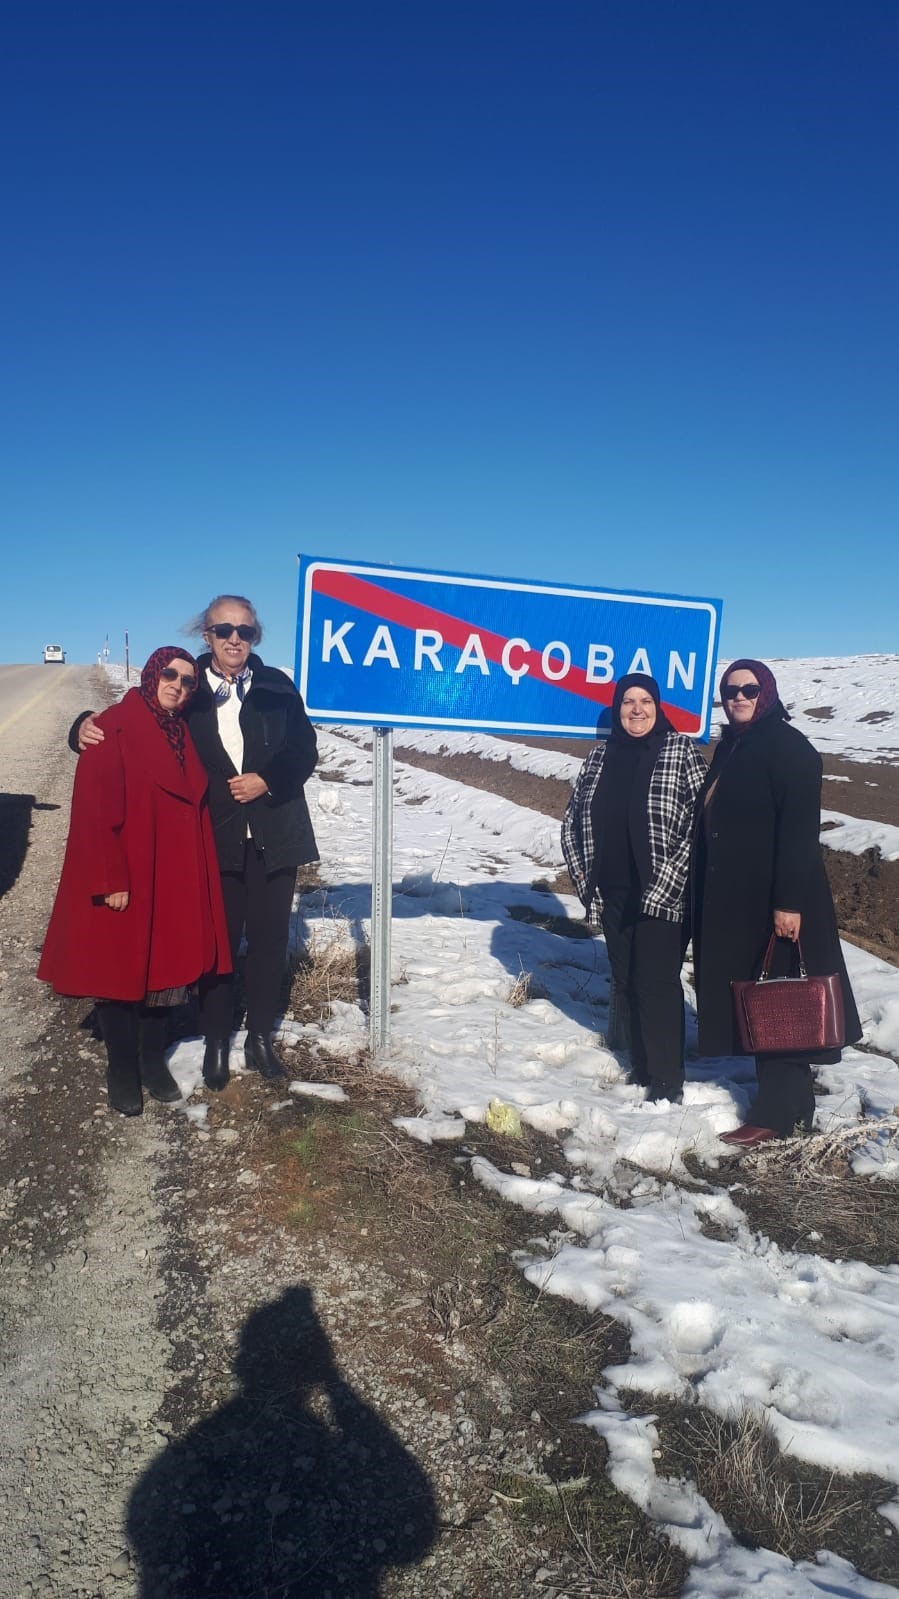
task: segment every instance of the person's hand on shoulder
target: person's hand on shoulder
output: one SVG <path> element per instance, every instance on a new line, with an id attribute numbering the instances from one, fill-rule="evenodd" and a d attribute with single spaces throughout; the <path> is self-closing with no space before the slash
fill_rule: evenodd
<path id="1" fill-rule="evenodd" d="M 77 738 L 79 753 L 93 746 L 103 743 L 105 736 L 103 729 L 98 725 L 95 717 L 92 713 L 84 719 L 79 728 Z"/>

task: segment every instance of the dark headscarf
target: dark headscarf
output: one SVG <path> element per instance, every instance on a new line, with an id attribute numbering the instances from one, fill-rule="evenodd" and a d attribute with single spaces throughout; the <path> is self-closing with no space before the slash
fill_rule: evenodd
<path id="1" fill-rule="evenodd" d="M 196 676 L 198 670 L 196 661 L 185 648 L 168 645 L 158 648 L 149 657 L 142 671 L 138 692 L 161 728 L 180 765 L 184 765 L 185 728 L 183 720 L 183 713 L 190 700 L 190 694 L 176 711 L 168 712 L 159 704 L 157 693 L 162 670 L 176 658 L 192 665 Z"/>
<path id="2" fill-rule="evenodd" d="M 611 723 L 609 738 L 637 750 L 644 749 L 652 742 L 658 748 L 666 734 L 676 731 L 661 707 L 660 689 L 656 680 L 647 674 L 639 673 L 630 673 L 621 678 L 616 684 L 611 709 Z M 651 696 L 656 706 L 657 716 L 652 729 L 640 737 L 634 737 L 623 728 L 621 721 L 621 706 L 625 694 L 631 687 L 639 687 Z"/>
<path id="3" fill-rule="evenodd" d="M 601 891 L 620 890 L 634 886 L 635 876 L 642 888 L 652 872 L 648 830 L 648 794 L 651 775 L 666 735 L 676 731 L 661 708 L 660 690 L 657 681 L 647 674 L 631 673 L 621 678 L 615 687 L 611 710 L 611 724 L 603 763 L 591 806 L 595 856 L 591 878 Z M 621 724 L 621 704 L 627 689 L 637 686 L 650 694 L 657 708 L 656 722 L 648 732 L 638 737 L 629 734 Z"/>
<path id="4" fill-rule="evenodd" d="M 749 658 L 740 658 L 732 663 L 722 675 L 719 685 L 719 694 L 730 733 L 734 736 L 738 736 L 767 716 L 778 716 L 784 720 L 791 720 L 779 697 L 776 679 L 768 667 L 761 661 Z M 735 670 L 750 670 L 758 681 L 761 691 L 755 702 L 752 719 L 738 724 L 731 721 L 723 691 L 729 677 Z"/>

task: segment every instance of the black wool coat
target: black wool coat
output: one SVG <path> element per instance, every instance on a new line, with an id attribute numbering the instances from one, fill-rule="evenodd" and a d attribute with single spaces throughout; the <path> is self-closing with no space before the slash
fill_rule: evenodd
<path id="1" fill-rule="evenodd" d="M 212 657 L 205 653 L 198 658 L 199 685 L 184 715 L 209 780 L 209 807 L 221 871 L 242 870 L 247 826 L 258 849 L 263 850 L 267 872 L 297 866 L 319 858 L 303 786 L 317 765 L 317 739 L 300 695 L 289 677 L 251 654 L 252 684 L 239 713 L 244 744 L 243 773 L 257 772 L 268 783 L 269 793 L 243 805 L 231 797 L 228 780 L 238 774 L 219 737 L 215 702 L 205 673 Z"/>
<path id="2" fill-rule="evenodd" d="M 735 737 L 726 731 L 716 751 L 697 808 L 693 881 L 694 947 L 700 1055 L 743 1054 L 735 1022 L 730 982 L 757 977 L 773 926 L 774 909 L 801 913 L 800 939 L 805 966 L 811 975 L 841 974 L 848 1044 L 861 1038 L 861 1028 L 841 949 L 834 907 L 819 842 L 822 762 L 809 740 L 774 713 Z M 789 942 L 778 939 L 772 975 L 789 975 L 795 955 Z M 817 1063 L 839 1060 L 839 1051 L 826 1051 L 810 1057 Z M 704 802 L 714 786 L 707 815 Z"/>

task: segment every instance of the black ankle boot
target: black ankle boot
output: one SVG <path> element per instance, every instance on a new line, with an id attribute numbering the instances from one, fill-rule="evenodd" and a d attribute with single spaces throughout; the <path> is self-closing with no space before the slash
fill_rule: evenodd
<path id="1" fill-rule="evenodd" d="M 683 1087 L 677 1083 L 667 1084 L 659 1082 L 654 1082 L 650 1086 L 646 1095 L 645 1103 L 657 1103 L 668 1101 L 673 1104 L 679 1104 L 683 1102 Z"/>
<path id="2" fill-rule="evenodd" d="M 223 1039 L 206 1039 L 203 1067 L 203 1078 L 207 1087 L 214 1092 L 223 1091 L 230 1079 L 229 1063 L 230 1045 L 230 1038 Z"/>
<path id="3" fill-rule="evenodd" d="M 246 1070 L 251 1071 L 258 1071 L 265 1079 L 287 1079 L 290 1074 L 285 1066 L 273 1049 L 270 1036 L 266 1034 L 248 1032 L 246 1041 L 245 1052 Z"/>
<path id="4" fill-rule="evenodd" d="M 97 1019 L 107 1052 L 107 1093 L 110 1106 L 121 1114 L 130 1117 L 141 1115 L 143 1108 L 138 1051 L 137 1020 L 136 1006 L 123 1002 L 108 1002 L 97 1006 Z"/>
<path id="5" fill-rule="evenodd" d="M 156 1011 L 149 1010 L 139 1015 L 138 1028 L 140 1075 L 144 1087 L 151 1097 L 160 1102 L 169 1104 L 182 1101 L 181 1092 L 165 1061 L 165 1051 L 167 1027 L 167 1010 L 160 1009 Z"/>

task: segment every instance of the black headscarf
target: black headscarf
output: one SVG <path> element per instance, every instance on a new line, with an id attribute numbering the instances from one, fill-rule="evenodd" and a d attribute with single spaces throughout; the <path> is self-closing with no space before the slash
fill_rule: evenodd
<path id="1" fill-rule="evenodd" d="M 629 673 L 616 684 L 611 710 L 611 723 L 601 773 L 590 805 L 594 844 L 594 859 L 590 877 L 592 885 L 608 892 L 642 889 L 652 874 L 648 827 L 648 792 L 651 775 L 666 735 L 675 731 L 661 707 L 660 688 L 655 679 L 644 673 Z M 646 734 L 638 737 L 629 734 L 621 724 L 621 705 L 626 691 L 637 686 L 650 694 L 657 708 L 656 722 Z"/>

